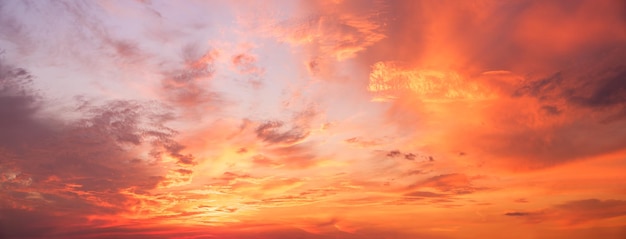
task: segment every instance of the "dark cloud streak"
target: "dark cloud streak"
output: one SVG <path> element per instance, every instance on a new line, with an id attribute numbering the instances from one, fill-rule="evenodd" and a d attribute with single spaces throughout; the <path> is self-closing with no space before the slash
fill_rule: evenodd
<path id="1" fill-rule="evenodd" d="M 530 215 L 530 213 L 524 212 L 508 212 L 503 215 L 508 216 L 512 216 L 517 217 L 526 216 Z"/>
<path id="2" fill-rule="evenodd" d="M 255 130 L 257 137 L 266 142 L 274 144 L 293 144 L 299 142 L 309 136 L 309 132 L 299 127 L 293 127 L 287 130 L 282 131 L 280 130 L 285 124 L 281 121 L 268 121 L 258 126 Z"/>

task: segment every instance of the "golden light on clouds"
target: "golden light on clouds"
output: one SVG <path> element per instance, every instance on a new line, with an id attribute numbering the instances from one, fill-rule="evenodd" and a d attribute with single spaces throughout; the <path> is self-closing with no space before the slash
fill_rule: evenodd
<path id="1" fill-rule="evenodd" d="M 466 79 L 462 79 L 460 75 L 455 72 L 450 71 L 446 71 L 410 69 L 406 70 L 391 62 L 377 62 L 373 66 L 369 77 L 370 81 L 368 89 L 373 92 L 380 93 L 380 97 L 397 98 L 397 95 L 409 95 L 412 97 L 417 97 L 421 100 L 434 102 L 439 101 L 470 100 L 477 100 L 487 98 L 487 90 L 481 90 L 481 86 L 474 82 L 470 82 Z"/>

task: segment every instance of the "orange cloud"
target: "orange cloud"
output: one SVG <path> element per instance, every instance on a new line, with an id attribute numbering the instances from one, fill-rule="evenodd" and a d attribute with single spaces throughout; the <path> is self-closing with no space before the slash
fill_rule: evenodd
<path id="1" fill-rule="evenodd" d="M 246 20 L 255 24 L 248 24 L 262 34 L 277 38 L 280 42 L 286 42 L 305 50 L 302 66 L 305 66 L 311 75 L 324 79 L 332 78 L 336 70 L 335 63 L 355 58 L 359 54 L 386 37 L 385 32 L 386 3 L 375 1 L 368 2 L 369 8 L 362 7 L 364 3 L 357 1 L 334 1 L 308 2 L 302 1 L 295 16 L 287 20 L 279 20 L 272 17 L 261 17 L 255 16 Z"/>
<path id="2" fill-rule="evenodd" d="M 567 7 L 561 3 L 540 4 L 534 3 L 482 1 L 451 6 L 444 3 L 416 2 L 398 2 L 390 5 L 391 10 L 400 13 L 409 9 L 418 9 L 419 14 L 400 14 L 396 21 L 390 22 L 388 38 L 365 52 L 360 61 L 369 64 L 369 89 L 373 101 L 389 102 L 388 119 L 401 127 L 413 129 L 420 134 L 415 143 L 427 147 L 439 147 L 439 151 L 474 151 L 484 157 L 492 156 L 499 159 L 491 164 L 515 168 L 525 167 L 532 168 L 549 166 L 623 148 L 624 137 L 599 137 L 623 127 L 623 121 L 619 120 L 625 100 L 621 91 L 624 85 L 618 82 L 623 73 L 622 61 L 624 36 L 616 25 L 624 24 L 617 20 L 619 3 L 607 1 L 589 8 L 584 8 L 592 2 L 583 2 Z M 569 34 L 574 25 L 589 34 Z M 564 28 L 539 22 L 559 22 L 567 22 Z M 421 22 L 411 27 L 400 27 L 411 22 Z M 393 59 L 386 61 L 371 61 L 380 58 Z M 578 60 L 566 64 L 565 58 Z M 593 19 L 587 23 L 581 19 Z M 610 16 L 600 17 L 604 12 Z"/>
<path id="3" fill-rule="evenodd" d="M 626 212 L 624 209 L 624 201 L 618 200 L 609 200 L 585 199 L 583 200 L 576 200 L 556 205 L 550 208 L 544 210 L 531 212 L 520 212 L 516 211 L 512 212 L 508 212 L 504 214 L 506 216 L 517 217 L 533 224 L 550 222 L 555 223 L 562 227 L 576 227 L 586 223 L 596 223 L 600 220 L 608 221 L 609 224 L 614 224 L 609 220 L 612 218 L 618 218 L 626 216 Z"/>

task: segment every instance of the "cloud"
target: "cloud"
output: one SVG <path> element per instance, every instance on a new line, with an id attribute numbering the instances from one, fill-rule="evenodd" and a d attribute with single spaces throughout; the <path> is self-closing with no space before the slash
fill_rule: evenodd
<path id="1" fill-rule="evenodd" d="M 421 155 L 414 153 L 403 153 L 399 150 L 391 150 L 384 156 L 391 158 L 397 158 L 399 157 L 408 160 L 412 161 L 418 159 L 418 158 L 421 159 L 425 160 L 432 161 L 434 160 L 432 156 Z"/>
<path id="2" fill-rule="evenodd" d="M 385 59 L 386 54 L 397 53 L 392 59 L 421 66 L 425 68 L 441 67 L 435 70 L 455 69 L 462 72 L 469 71 L 509 70 L 518 73 L 531 73 L 519 71 L 535 71 L 562 66 L 569 57 L 576 57 L 606 46 L 617 46 L 626 36 L 620 30 L 624 23 L 621 19 L 623 3 L 616 1 L 607 1 L 597 5 L 592 1 L 581 1 L 571 5 L 560 2 L 544 3 L 529 1 L 506 2 L 494 1 L 471 2 L 452 5 L 446 2 L 418 1 L 414 2 L 400 1 L 389 3 L 388 12 L 395 17 L 394 21 L 389 21 L 386 31 L 388 37 L 382 40 L 377 46 L 380 50 L 367 53 L 370 59 Z M 576 31 L 584 32 L 586 34 L 570 34 Z"/>
<path id="3" fill-rule="evenodd" d="M 425 1 L 389 3 L 389 12 L 399 17 L 387 23 L 387 37 L 364 52 L 359 58 L 369 72 L 368 88 L 372 101 L 385 102 L 388 122 L 401 128 L 414 130 L 420 134 L 414 138 L 416 144 L 427 144 L 438 152 L 446 152 L 462 150 L 492 156 L 493 160 L 481 158 L 494 166 L 515 169 L 533 169 L 549 167 L 616 151 L 624 147 L 625 138 L 618 136 L 604 137 L 611 131 L 620 131 L 626 123 L 624 109 L 624 50 L 625 34 L 614 30 L 623 27 L 621 4 L 616 1 L 607 1 L 595 6 L 591 1 L 578 1 L 574 7 L 567 7 L 560 3 L 541 4 L 530 1 L 511 2 L 485 1 L 473 4 L 466 3 L 453 6 Z M 591 35 L 568 36 L 578 25 Z M 562 28 L 552 24 L 543 25 L 538 22 L 553 20 L 563 23 L 566 27 Z M 535 31 L 535 27 L 540 29 L 555 38 L 544 37 Z M 586 17 L 593 23 L 585 22 Z"/>
<path id="4" fill-rule="evenodd" d="M 361 138 L 362 137 L 353 137 L 351 138 L 345 139 L 344 142 L 351 144 L 353 144 L 363 148 L 373 147 L 374 146 L 380 145 L 382 144 L 381 140 L 375 139 L 370 140 Z"/>
<path id="5" fill-rule="evenodd" d="M 601 233 L 608 227 L 615 239 L 623 232 L 624 204 L 618 184 L 626 132 L 624 84 L 624 4 L 617 1 L 540 2 L 536 1 L 366 1 L 343 0 L 286 2 L 185 4 L 155 1 L 74 3 L 0 2 L 0 45 L 7 48 L 13 67 L 0 60 L 0 237 L 95 238 L 127 237 L 148 238 L 455 238 L 464 236 L 493 237 L 495 227 L 506 227 L 521 237 L 556 238 L 560 236 L 611 238 Z M 93 93 L 92 84 L 116 90 L 109 95 L 84 96 L 65 101 L 72 90 Z M 257 83 L 266 75 L 272 82 L 251 90 L 239 78 Z M 240 29 L 242 21 L 253 19 L 254 29 Z M 108 79 L 120 80 L 136 88 L 128 89 Z M 540 196 L 547 193 L 560 197 L 543 200 Z M 601 195 L 597 200 L 579 195 Z M 579 229 L 595 232 L 578 235 Z M 588 170 L 583 176 L 570 173 Z"/>
<path id="6" fill-rule="evenodd" d="M 254 9 L 254 13 L 249 13 L 240 19 L 243 25 L 247 26 L 252 31 L 275 39 L 280 42 L 285 42 L 296 48 L 304 50 L 301 61 L 301 66 L 308 71 L 310 75 L 320 79 L 329 80 L 336 77 L 335 73 L 340 71 L 336 63 L 353 59 L 361 53 L 386 37 L 385 33 L 386 3 L 382 1 L 351 1 L 305 2 L 296 3 L 296 11 L 291 12 L 287 19 L 273 14 L 271 9 L 265 13 L 259 13 L 259 9 L 263 9 L 268 6 L 259 6 Z"/>
<path id="7" fill-rule="evenodd" d="M 454 173 L 450 174 L 444 174 L 436 176 L 431 177 L 416 183 L 409 186 L 410 189 L 428 189 L 426 188 L 434 189 L 440 192 L 456 195 L 470 194 L 484 189 L 486 188 L 477 187 L 472 184 L 473 179 L 464 174 L 460 173 Z M 419 190 L 417 194 L 420 194 Z"/>
<path id="8" fill-rule="evenodd" d="M 176 132 L 163 124 L 170 119 L 170 114 L 157 104 L 120 100 L 99 104 L 79 99 L 78 106 L 70 113 L 79 115 L 78 119 L 56 117 L 42 111 L 47 102 L 32 89 L 28 71 L 1 63 L 0 68 L 1 77 L 0 102 L 3 116 L 0 125 L 4 132 L 0 137 L 0 189 L 0 209 L 3 215 L 11 215 L 10 219 L 5 216 L 1 218 L 3 236 L 35 234 L 39 236 L 50 233 L 54 234 L 63 227 L 60 223 L 77 227 L 67 230 L 79 230 L 84 221 L 93 215 L 106 217 L 128 212 L 127 203 L 135 199 L 121 192 L 132 189 L 138 196 L 156 188 L 159 183 L 165 180 L 169 168 L 183 176 L 191 173 L 190 169 L 170 166 L 161 156 L 175 159 L 175 164 L 186 166 L 194 163 L 192 155 L 182 153 L 184 147 L 175 141 Z M 20 226 L 10 223 L 17 218 L 37 218 L 38 224 L 26 232 L 28 223 Z M 164 153 L 144 154 L 143 150 Z M 64 214 L 62 222 L 54 218 Z M 105 219 L 104 224 L 110 222 Z"/>
<path id="9" fill-rule="evenodd" d="M 278 162 L 267 157 L 263 155 L 255 155 L 252 159 L 252 161 L 255 165 L 267 167 L 281 166 L 282 165 Z"/>
<path id="10" fill-rule="evenodd" d="M 48 136 L 54 132 L 43 123 L 36 121 L 36 114 L 41 109 L 40 98 L 38 94 L 32 87 L 32 75 L 24 69 L 11 66 L 4 63 L 2 58 L 0 58 L 0 115 L 2 115 L 0 122 L 0 128 L 4 133 L 0 139 L 0 143 L 15 145 L 19 144 L 31 139 Z"/>
<path id="11" fill-rule="evenodd" d="M 217 54 L 216 50 L 203 52 L 194 45 L 189 45 L 183 49 L 183 56 L 184 62 L 183 66 L 178 69 L 164 72 L 164 77 L 161 81 L 161 88 L 167 101 L 179 107 L 192 108 L 216 101 L 218 97 L 216 93 L 205 90 L 206 86 L 205 82 L 212 78 L 215 70 L 213 65 Z"/>
<path id="12" fill-rule="evenodd" d="M 265 73 L 265 69 L 258 66 L 258 61 L 257 56 L 248 52 L 244 52 L 242 53 L 237 53 L 231 57 L 231 63 L 237 73 L 244 75 L 247 78 L 245 82 L 251 86 L 255 89 L 259 89 L 263 84 L 263 77 Z"/>
<path id="13" fill-rule="evenodd" d="M 508 212 L 503 215 L 508 216 L 510 216 L 519 217 L 531 215 L 530 213 L 526 212 Z"/>
<path id="14" fill-rule="evenodd" d="M 257 127 L 255 131 L 258 137 L 262 140 L 269 143 L 276 144 L 284 144 L 289 145 L 297 143 L 301 141 L 306 138 L 309 134 L 309 132 L 297 127 L 292 128 L 282 132 L 278 131 L 283 127 L 284 123 L 280 121 L 270 121 L 262 124 Z"/>
<path id="15" fill-rule="evenodd" d="M 419 98 L 423 101 L 469 100 L 473 100 L 484 99 L 490 96 L 488 91 L 478 84 L 464 80 L 456 73 L 452 71 L 442 71 L 422 69 L 413 69 L 401 66 L 397 63 L 391 62 L 378 62 L 373 65 L 369 78 L 369 83 L 368 90 L 377 94 L 377 97 L 373 100 L 382 101 L 387 101 L 408 94 Z"/>
<path id="16" fill-rule="evenodd" d="M 421 198 L 435 198 L 446 197 L 450 195 L 424 191 L 416 191 L 414 192 L 413 192 L 405 194 L 405 196 Z"/>
<path id="17" fill-rule="evenodd" d="M 389 154 L 388 152 L 386 156 L 389 157 L 396 157 L 401 155 L 401 152 L 397 150 L 393 150 L 389 152 Z"/>
<path id="18" fill-rule="evenodd" d="M 233 56 L 232 57 L 231 61 L 233 65 L 239 73 L 244 74 L 258 74 L 262 73 L 262 70 L 258 68 L 255 64 L 256 64 L 257 60 L 256 56 L 246 53 L 241 53 Z"/>
<path id="19" fill-rule="evenodd" d="M 312 3 L 307 4 L 309 8 L 315 9 L 314 13 L 299 20 L 293 20 L 279 23 L 270 30 L 276 33 L 280 39 L 293 44 L 299 45 L 303 45 L 310 48 L 313 55 L 320 57 L 324 57 L 328 56 L 337 60 L 342 60 L 354 57 L 359 52 L 379 41 L 385 37 L 382 31 L 382 23 L 377 21 L 382 11 L 370 9 L 384 9 L 384 4 L 376 3 L 369 3 L 379 7 L 369 9 L 354 7 L 362 3 L 354 1 L 342 1 L 340 2 Z"/>
<path id="20" fill-rule="evenodd" d="M 281 165 L 285 165 L 289 168 L 306 168 L 315 165 L 318 161 L 318 153 L 314 151 L 314 147 L 310 144 L 303 143 L 305 144 L 300 144 L 282 147 L 271 149 L 269 151 L 271 155 L 274 155 L 276 161 L 275 162 Z"/>
<path id="21" fill-rule="evenodd" d="M 409 154 L 405 154 L 405 159 L 410 160 L 415 160 L 417 156 L 416 155 L 412 153 L 407 153 Z"/>
<path id="22" fill-rule="evenodd" d="M 580 200 L 571 201 L 554 206 L 553 209 L 556 213 L 560 215 L 571 224 L 575 224 L 590 221 L 602 219 L 626 216 L 626 201 L 620 200 L 610 200 L 588 199 Z"/>
<path id="23" fill-rule="evenodd" d="M 38 2 L 17 2 L 3 6 L 3 11 L 9 12 L 6 18 L 0 19 L 0 24 L 5 26 L 6 30 L 0 33 L 17 48 L 20 54 L 15 54 L 15 58 L 22 59 L 36 59 L 47 64 L 59 64 L 58 59 L 64 59 L 66 65 L 79 64 L 89 67 L 93 72 L 98 72 L 100 67 L 107 67 L 113 65 L 119 67 L 138 66 L 153 56 L 144 50 L 142 44 L 120 34 L 110 22 L 105 20 L 107 11 L 102 3 L 82 3 L 61 1 L 52 3 Z M 50 37 L 43 32 L 53 31 L 57 33 L 56 37 Z M 41 52 L 46 54 L 45 60 L 38 57 Z M 48 39 L 43 42 L 36 40 L 43 38 Z M 49 10 L 44 12 L 42 9 Z"/>
<path id="24" fill-rule="evenodd" d="M 112 59 L 117 62 L 121 66 L 127 67 L 132 66 L 136 67 L 141 65 L 141 63 L 145 63 L 148 59 L 153 57 L 155 57 L 141 48 L 139 43 L 131 40 L 116 39 L 111 36 L 103 36 L 103 45 L 110 50 L 109 54 Z"/>
<path id="25" fill-rule="evenodd" d="M 601 52 L 602 56 L 592 56 L 583 61 L 586 67 L 580 68 L 577 66 L 563 69 L 550 76 L 536 80 L 530 80 L 516 90 L 515 95 L 529 95 L 537 98 L 541 101 L 548 102 L 553 102 L 563 99 L 568 103 L 576 107 L 603 109 L 614 107 L 620 107 L 626 104 L 626 97 L 624 93 L 625 86 L 622 81 L 626 76 L 626 67 L 622 64 L 625 48 L 614 48 Z"/>
<path id="26" fill-rule="evenodd" d="M 217 179 L 225 181 L 230 184 L 231 181 L 242 178 L 248 178 L 252 177 L 248 174 L 241 174 L 230 172 L 224 172 L 222 176 L 219 178 Z"/>
<path id="27" fill-rule="evenodd" d="M 551 207 L 536 211 L 527 211 L 523 212 L 517 211 L 510 212 L 503 214 L 506 216 L 519 217 L 529 223 L 554 223 L 562 227 L 575 227 L 583 225 L 587 223 L 592 223 L 613 218 L 626 217 L 626 201 L 618 200 L 582 199 L 584 200 L 576 200 L 568 201 L 564 203 L 551 206 Z"/>
<path id="28" fill-rule="evenodd" d="M 26 54 L 32 52 L 32 38 L 31 40 L 29 29 L 27 29 L 25 24 L 21 23 L 20 19 L 9 12 L 15 12 L 16 10 L 13 5 L 6 2 L 0 4 L 0 13 L 2 13 L 0 19 L 0 36 L 2 36 L 4 40 L 11 42 L 21 54 Z"/>

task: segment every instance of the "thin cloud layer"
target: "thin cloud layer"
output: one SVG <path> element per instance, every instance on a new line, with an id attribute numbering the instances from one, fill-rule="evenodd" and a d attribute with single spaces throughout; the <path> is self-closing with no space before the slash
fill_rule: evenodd
<path id="1" fill-rule="evenodd" d="M 218 53 L 214 51 L 208 51 L 204 53 L 192 44 L 183 49 L 183 66 L 179 69 L 177 69 L 164 73 L 164 77 L 161 81 L 161 86 L 165 96 L 166 100 L 178 107 L 189 108 L 213 102 L 218 100 L 217 94 L 206 90 L 207 86 L 206 82 L 212 78 L 215 70 L 213 64 Z"/>
<path id="2" fill-rule="evenodd" d="M 605 220 L 609 221 L 613 218 L 623 218 L 626 214 L 624 210 L 624 201 L 620 200 L 583 199 L 579 200 L 569 201 L 562 204 L 555 205 L 549 208 L 540 211 L 528 212 L 508 212 L 504 214 L 505 216 L 518 217 L 528 223 L 535 224 L 550 222 L 558 224 L 563 227 L 575 227 L 583 225 L 590 222 L 601 220 Z"/>

